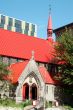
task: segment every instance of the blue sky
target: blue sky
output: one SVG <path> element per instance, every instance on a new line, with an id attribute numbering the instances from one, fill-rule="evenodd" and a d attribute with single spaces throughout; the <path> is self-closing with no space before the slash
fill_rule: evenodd
<path id="1" fill-rule="evenodd" d="M 49 12 L 49 5 L 51 5 L 52 10 L 51 12 L 53 25 L 53 29 L 57 28 L 59 27 L 70 23 L 73 22 L 73 0 L 0 0 L 0 13 L 5 15 L 19 19 L 24 20 L 28 22 L 30 22 L 36 24 L 37 24 L 38 29 L 38 33 L 37 36 L 41 38 L 47 38 L 47 34 L 46 32 L 48 20 Z"/>

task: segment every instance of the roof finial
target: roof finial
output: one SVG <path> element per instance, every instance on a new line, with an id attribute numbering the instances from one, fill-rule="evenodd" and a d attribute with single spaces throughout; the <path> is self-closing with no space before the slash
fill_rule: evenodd
<path id="1" fill-rule="evenodd" d="M 49 16 L 51 13 L 51 5 L 49 3 Z"/>
<path id="2" fill-rule="evenodd" d="M 34 51 L 32 51 L 32 55 L 31 59 L 34 59 Z"/>
<path id="3" fill-rule="evenodd" d="M 47 29 L 47 38 L 51 38 L 50 37 L 52 38 L 52 31 L 53 33 L 52 27 L 52 23 L 51 10 L 51 5 L 49 5 L 49 16 Z"/>

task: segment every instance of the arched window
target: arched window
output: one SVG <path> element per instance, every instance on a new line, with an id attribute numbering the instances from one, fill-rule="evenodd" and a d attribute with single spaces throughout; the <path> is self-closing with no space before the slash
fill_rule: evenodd
<path id="1" fill-rule="evenodd" d="M 37 85 L 36 84 L 32 84 L 31 89 L 32 97 L 30 97 L 34 100 L 37 100 Z"/>
<path id="2" fill-rule="evenodd" d="M 23 86 L 23 100 L 28 99 L 29 99 L 29 87 L 28 83 L 25 83 Z"/>

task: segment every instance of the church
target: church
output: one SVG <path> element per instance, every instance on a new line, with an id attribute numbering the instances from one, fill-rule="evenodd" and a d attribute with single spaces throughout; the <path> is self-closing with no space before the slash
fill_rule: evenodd
<path id="1" fill-rule="evenodd" d="M 56 64 L 53 62 L 54 58 L 54 52 L 55 54 L 54 46 L 56 42 L 54 41 L 52 36 L 53 32 L 52 26 L 52 22 L 51 13 L 49 16 L 47 28 L 47 39 L 42 39 L 37 37 L 35 26 L 33 27 L 34 31 L 30 36 L 26 33 L 24 33 L 24 34 L 20 32 L 14 31 L 14 27 L 13 29 L 12 27 L 13 31 L 9 30 L 6 29 L 7 28 L 5 27 L 9 25 L 3 25 L 0 24 L 0 54 L 2 61 L 8 64 L 9 64 L 9 68 L 11 73 L 9 76 L 9 81 L 10 79 L 11 83 L 15 85 L 15 91 L 14 89 L 15 94 L 15 98 L 17 103 L 19 103 L 27 99 L 30 100 L 45 100 L 53 102 L 57 100 L 58 99 L 56 90 L 58 90 L 60 89 L 59 84 L 54 78 L 54 76 L 58 70 L 58 68 L 59 64 Z M 1 20 L 0 19 L 0 23 L 3 22 L 3 23 L 7 22 L 7 19 L 5 22 L 5 18 L 3 16 Z M 16 25 L 20 27 L 20 23 L 17 22 Z M 9 24 L 11 26 L 12 21 L 10 21 Z M 9 29 L 11 29 L 11 27 L 7 27 Z M 2 26 L 4 26 L 5 28 L 5 30 Z M 14 22 L 13 20 L 13 24 L 14 26 Z"/>

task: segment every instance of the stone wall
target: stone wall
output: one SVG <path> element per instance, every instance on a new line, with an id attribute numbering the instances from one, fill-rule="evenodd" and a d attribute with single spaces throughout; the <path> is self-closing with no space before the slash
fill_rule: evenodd
<path id="1" fill-rule="evenodd" d="M 46 84 L 46 91 L 45 89 L 46 96 L 46 100 L 49 101 L 54 101 L 55 100 L 54 95 L 54 90 L 55 86 L 50 84 Z"/>

